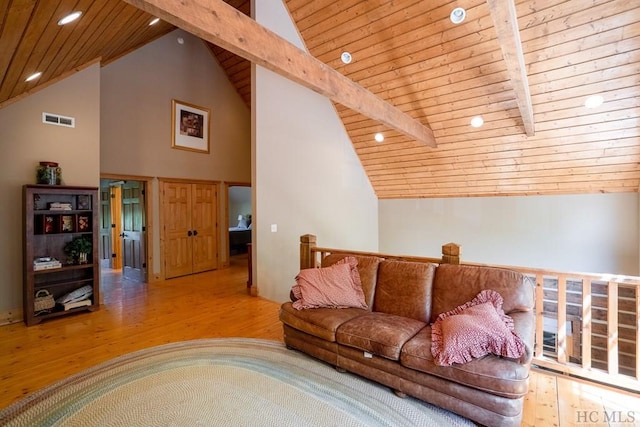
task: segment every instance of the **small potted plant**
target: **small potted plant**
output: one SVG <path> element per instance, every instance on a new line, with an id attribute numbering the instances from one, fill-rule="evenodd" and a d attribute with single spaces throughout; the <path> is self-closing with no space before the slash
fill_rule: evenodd
<path id="1" fill-rule="evenodd" d="M 88 255 L 92 249 L 92 242 L 84 237 L 76 237 L 65 245 L 64 251 L 71 259 L 73 263 L 82 264 L 87 263 Z"/>

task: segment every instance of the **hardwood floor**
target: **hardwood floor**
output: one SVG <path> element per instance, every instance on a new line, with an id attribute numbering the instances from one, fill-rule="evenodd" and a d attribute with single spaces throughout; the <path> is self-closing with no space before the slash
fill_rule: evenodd
<path id="1" fill-rule="evenodd" d="M 282 341 L 282 329 L 278 317 L 278 303 L 246 295 L 246 256 L 232 257 L 231 268 L 149 284 L 129 282 L 113 272 L 104 271 L 102 277 L 103 305 L 99 311 L 92 313 L 82 313 L 45 322 L 28 328 L 21 323 L 0 327 L 0 409 L 49 384 L 109 359 L 147 347 L 185 340 L 221 337 L 245 337 Z M 532 374 L 529 394 L 526 399 L 523 426 L 627 426 L 640 425 L 640 396 L 610 389 L 536 370 Z"/>

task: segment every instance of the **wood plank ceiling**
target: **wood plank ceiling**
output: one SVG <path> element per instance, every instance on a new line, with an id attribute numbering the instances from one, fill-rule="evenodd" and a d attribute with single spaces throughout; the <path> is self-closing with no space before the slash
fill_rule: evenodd
<path id="1" fill-rule="evenodd" d="M 311 54 L 432 129 L 438 146 L 432 149 L 336 103 L 336 107 L 378 198 L 454 197 L 609 192 L 638 192 L 640 181 L 640 6 L 625 0 L 516 0 L 515 7 L 533 116 L 531 136 L 527 134 L 516 94 L 522 94 L 503 55 L 505 25 L 494 26 L 494 18 L 506 0 L 340 0 L 283 0 Z M 100 57 L 104 65 L 174 29 L 164 21 L 149 27 L 151 16 L 119 0 L 11 0 L 0 3 L 0 107 L 30 91 L 35 83 L 24 83 L 25 75 L 38 69 L 44 72 L 36 84 L 47 84 Z M 251 94 L 250 63 L 215 46 L 209 46 L 248 106 Z M 66 11 L 84 10 L 83 17 L 76 23 L 62 28 L 55 24 Z M 466 8 L 466 21 L 456 26 L 448 18 L 454 7 Z M 604 104 L 598 109 L 586 109 L 584 99 L 596 93 L 604 98 Z M 249 16 L 249 0 L 225 0 Z M 481 114 L 485 124 L 479 128 L 470 127 L 470 119 Z M 354 61 L 345 65 L 339 60 L 343 50 L 351 53 Z M 372 138 L 376 132 L 384 133 L 385 141 L 379 144 Z"/>

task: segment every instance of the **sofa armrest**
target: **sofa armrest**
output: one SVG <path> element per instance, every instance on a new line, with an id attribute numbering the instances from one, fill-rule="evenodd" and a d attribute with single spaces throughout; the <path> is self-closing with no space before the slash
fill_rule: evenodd
<path id="1" fill-rule="evenodd" d="M 533 311 L 515 311 L 507 314 L 513 319 L 514 325 L 514 329 L 515 331 L 525 344 L 526 348 L 525 352 L 519 360 L 520 364 L 528 364 L 532 361 L 535 341 L 535 316 Z"/>

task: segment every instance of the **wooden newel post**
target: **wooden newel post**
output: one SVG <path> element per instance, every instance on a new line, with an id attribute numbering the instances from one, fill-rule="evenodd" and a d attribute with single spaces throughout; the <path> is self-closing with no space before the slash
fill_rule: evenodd
<path id="1" fill-rule="evenodd" d="M 455 243 L 448 243 L 442 246 L 442 263 L 453 264 L 460 264 L 461 246 Z"/>
<path id="2" fill-rule="evenodd" d="M 316 235 L 307 234 L 300 237 L 300 269 L 315 268 L 316 260 L 315 253 L 311 249 L 316 247 Z"/>

